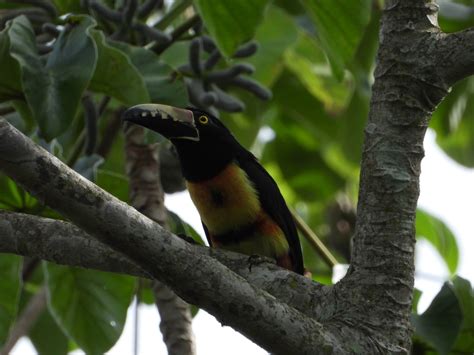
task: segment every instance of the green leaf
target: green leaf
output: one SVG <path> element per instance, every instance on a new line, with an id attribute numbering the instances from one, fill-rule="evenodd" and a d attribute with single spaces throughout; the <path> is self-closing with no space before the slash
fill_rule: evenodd
<path id="1" fill-rule="evenodd" d="M 286 50 L 291 47 L 296 43 L 298 36 L 297 27 L 294 20 L 285 12 L 274 6 L 269 6 L 262 24 L 258 28 L 254 39 L 260 44 L 259 48 L 256 54 L 244 60 L 254 65 L 256 70 L 253 76 L 258 81 L 267 86 L 272 86 L 277 79 L 284 66 L 283 56 Z"/>
<path id="2" fill-rule="evenodd" d="M 0 173 L 0 192 L 1 190 L 0 199 L 0 203 L 12 210 L 15 209 L 22 209 L 24 201 L 22 199 L 21 191 L 14 181 L 8 177 Z"/>
<path id="3" fill-rule="evenodd" d="M 20 296 L 21 284 L 21 274 L 22 258 L 15 255 L 1 254 L 0 257 L 0 335 L 0 349 L 5 342 L 8 336 L 10 328 L 16 318 Z"/>
<path id="4" fill-rule="evenodd" d="M 205 245 L 200 235 L 188 224 L 181 219 L 178 215 L 173 212 L 168 210 L 169 221 L 170 227 L 170 231 L 177 235 L 182 234 L 192 238 L 195 242 L 201 245 Z"/>
<path id="5" fill-rule="evenodd" d="M 16 111 L 10 115 L 16 115 L 20 116 L 22 124 L 21 125 L 21 131 L 29 136 L 35 132 L 36 128 L 36 122 L 30 109 L 26 101 L 14 100 L 16 101 L 11 101 L 12 106 L 14 107 Z"/>
<path id="6" fill-rule="evenodd" d="M 299 1 L 278 0 L 274 0 L 274 4 L 279 7 L 280 7 L 290 14 L 293 15 L 301 15 L 305 13 L 305 10 Z"/>
<path id="7" fill-rule="evenodd" d="M 178 78 L 172 67 L 162 62 L 158 56 L 151 51 L 144 48 L 129 45 L 122 42 L 113 42 L 110 44 L 120 50 L 128 56 L 143 78 L 150 97 L 151 102 L 170 105 L 180 107 L 184 107 L 188 105 L 188 96 L 185 84 L 182 78 Z"/>
<path id="8" fill-rule="evenodd" d="M 114 195 L 116 197 L 125 202 L 129 202 L 129 181 L 125 175 L 117 173 L 104 169 L 98 169 L 97 172 L 96 184 L 103 189 Z"/>
<path id="9" fill-rule="evenodd" d="M 96 68 L 90 84 L 90 89 L 94 91 L 103 93 L 107 95 L 115 98 L 127 105 L 133 105 L 150 101 L 149 95 L 145 86 L 144 80 L 137 69 L 132 63 L 130 59 L 127 55 L 106 43 L 105 37 L 103 32 L 98 30 L 92 30 L 91 34 L 94 39 L 98 49 L 98 59 Z"/>
<path id="10" fill-rule="evenodd" d="M 418 304 L 422 294 L 422 291 L 416 288 L 414 288 L 413 294 L 412 311 L 413 313 L 417 314 L 418 312 Z"/>
<path id="11" fill-rule="evenodd" d="M 445 283 L 440 291 L 434 299 L 427 310 L 421 315 L 416 315 L 412 314 L 412 323 L 414 323 L 416 335 L 433 346 L 440 354 L 448 354 L 452 347 L 458 335 L 461 326 L 463 314 L 459 303 L 455 293 L 449 283 Z"/>
<path id="12" fill-rule="evenodd" d="M 53 0 L 54 3 L 58 9 L 60 14 L 73 13 L 79 13 L 83 11 L 81 7 L 81 2 L 76 0 Z"/>
<path id="13" fill-rule="evenodd" d="M 51 312 L 56 321 L 67 334 L 88 354 L 102 354 L 112 347 L 118 339 L 123 329 L 128 307 L 135 291 L 135 279 L 131 277 L 109 273 L 55 265 L 50 263 L 45 263 L 45 272 L 48 289 L 48 305 Z"/>
<path id="14" fill-rule="evenodd" d="M 456 238 L 448 227 L 439 219 L 418 208 L 416 216 L 416 238 L 423 238 L 432 244 L 438 252 L 445 262 L 451 274 L 455 273 L 458 265 L 459 257 L 459 253 Z"/>
<path id="15" fill-rule="evenodd" d="M 54 45 L 53 50 L 48 56 L 46 62 L 37 54 L 35 35 L 30 23 L 23 15 L 14 19 L 11 27 L 8 31 L 11 43 L 11 54 L 20 64 L 22 75 L 22 85 L 30 109 L 39 125 L 43 137 L 48 140 L 52 139 L 66 130 L 75 116 L 81 97 L 91 78 L 95 68 L 97 57 L 97 49 L 94 42 L 90 36 L 89 31 L 95 25 L 95 21 L 87 16 L 68 16 L 67 21 L 71 27 L 61 32 Z"/>
<path id="16" fill-rule="evenodd" d="M 370 18 L 372 2 L 371 0 L 302 0 L 302 3 L 308 12 L 315 24 L 318 38 L 326 52 L 330 61 L 334 74 L 339 80 L 343 78 L 343 70 L 353 57 L 364 32 L 365 28 L 369 22 Z"/>
<path id="17" fill-rule="evenodd" d="M 364 130 L 368 116 L 370 93 L 363 90 L 359 87 L 357 87 L 345 111 L 337 117 L 339 125 L 338 126 L 339 132 L 337 142 L 342 150 L 344 157 L 355 165 L 359 166 L 361 160 L 364 137 Z"/>
<path id="18" fill-rule="evenodd" d="M 68 352 L 68 347 L 69 340 L 55 321 L 47 309 L 41 313 L 41 314 L 29 332 L 29 337 L 39 355 L 66 355 Z"/>
<path id="19" fill-rule="evenodd" d="M 306 201 L 316 200 L 323 201 L 327 200 L 333 197 L 336 192 L 343 187 L 344 181 L 325 161 L 321 155 L 317 144 L 311 144 L 310 141 L 312 135 L 306 131 L 304 127 L 293 121 L 285 120 L 281 125 L 286 127 L 286 134 L 283 127 L 276 129 L 277 137 L 265 146 L 265 161 L 272 160 L 277 163 L 283 176 L 288 184 L 298 195 L 301 200 Z"/>
<path id="20" fill-rule="evenodd" d="M 273 88 L 273 100 L 278 106 L 282 114 L 282 118 L 285 120 L 297 121 L 305 132 L 306 140 L 312 144 L 324 145 L 333 142 L 337 137 L 337 132 L 338 128 L 336 120 L 327 114 L 321 102 L 308 92 L 299 79 L 290 72 L 286 70 L 282 74 Z M 281 128 L 283 133 L 285 133 L 284 122 L 283 120 Z M 275 131 L 278 128 L 274 127 Z"/>
<path id="21" fill-rule="evenodd" d="M 309 92 L 324 104 L 326 111 L 333 112 L 339 112 L 347 106 L 351 97 L 353 90 L 352 80 L 348 74 L 343 82 L 339 81 L 332 75 L 330 67 L 322 50 L 307 34 L 300 32 L 298 41 L 294 47 L 285 53 L 285 63 L 289 70 L 294 73 Z"/>
<path id="22" fill-rule="evenodd" d="M 453 159 L 465 166 L 470 167 L 474 167 L 474 77 L 469 77 L 454 86 L 451 92 L 433 114 L 432 125 L 436 132 L 436 140 L 439 146 Z"/>
<path id="23" fill-rule="evenodd" d="M 21 85 L 21 74 L 19 64 L 10 54 L 10 49 L 11 45 L 8 33 L 13 24 L 10 20 L 4 29 L 0 32 L 0 102 L 16 99 L 20 99 L 23 97 Z"/>
<path id="24" fill-rule="evenodd" d="M 211 0 L 195 0 L 194 3 L 209 32 L 216 41 L 217 45 L 222 53 L 226 56 L 230 57 L 236 50 L 238 46 L 250 40 L 254 35 L 257 27 L 262 20 L 265 8 L 269 0 L 256 0 L 252 1 L 244 0 L 223 0 L 219 1 Z"/>
<path id="25" fill-rule="evenodd" d="M 460 277 L 455 277 L 453 280 L 453 289 L 459 302 L 463 315 L 463 319 L 460 331 L 452 350 L 455 352 L 474 353 L 474 292 L 469 281 Z"/>

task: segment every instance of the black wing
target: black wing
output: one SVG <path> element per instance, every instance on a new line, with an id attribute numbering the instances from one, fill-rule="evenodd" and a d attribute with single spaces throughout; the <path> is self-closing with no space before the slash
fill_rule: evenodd
<path id="1" fill-rule="evenodd" d="M 288 242 L 290 249 L 290 256 L 292 260 L 295 272 L 302 274 L 304 273 L 304 269 L 301 248 L 295 224 L 293 218 L 279 189 L 275 181 L 251 153 L 240 146 L 239 152 L 237 155 L 237 160 L 240 166 L 247 174 L 250 180 L 255 184 L 263 210 L 277 223 L 284 233 Z"/>
<path id="2" fill-rule="evenodd" d="M 212 246 L 212 242 L 211 241 L 209 232 L 207 227 L 201 219 L 201 222 L 208 242 L 209 246 L 213 247 Z"/>

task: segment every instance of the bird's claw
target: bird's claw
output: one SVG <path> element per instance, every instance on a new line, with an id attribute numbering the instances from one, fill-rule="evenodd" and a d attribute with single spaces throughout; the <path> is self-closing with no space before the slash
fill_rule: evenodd
<path id="1" fill-rule="evenodd" d="M 253 254 L 248 257 L 249 271 L 250 272 L 252 271 L 252 267 L 256 265 L 259 265 L 263 263 L 271 262 L 271 259 L 268 258 L 260 255 Z"/>

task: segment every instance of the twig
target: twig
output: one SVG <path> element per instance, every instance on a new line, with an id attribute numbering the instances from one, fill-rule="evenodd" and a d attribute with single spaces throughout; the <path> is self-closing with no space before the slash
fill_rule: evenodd
<path id="1" fill-rule="evenodd" d="M 40 291 L 33 296 L 30 300 L 28 304 L 21 314 L 14 326 L 11 330 L 8 338 L 6 342 L 1 350 L 0 355 L 8 355 L 13 348 L 17 342 L 22 336 L 26 335 L 39 316 L 43 311 L 46 307 L 47 296 L 46 292 L 46 288 L 47 287 L 43 286 Z"/>
<path id="2" fill-rule="evenodd" d="M 194 15 L 182 24 L 174 29 L 171 35 L 172 40 L 170 42 L 162 44 L 158 44 L 154 42 L 148 44 L 144 47 L 151 50 L 153 50 L 156 54 L 160 54 L 164 51 L 177 39 L 200 21 L 200 17 L 198 15 Z"/>
<path id="3" fill-rule="evenodd" d="M 154 27 L 159 28 L 157 29 L 163 30 L 167 28 L 172 22 L 192 4 L 192 0 L 183 0 L 174 6 L 156 23 Z"/>
<path id="4" fill-rule="evenodd" d="M 310 228 L 300 216 L 294 211 L 290 209 L 292 215 L 298 229 L 302 233 L 305 238 L 310 244 L 318 253 L 323 259 L 329 267 L 333 267 L 338 264 L 337 260 L 328 249 L 320 239 Z"/>
<path id="5" fill-rule="evenodd" d="M 86 131 L 87 130 L 83 129 L 80 134 L 75 143 L 72 149 L 72 152 L 70 156 L 67 160 L 67 165 L 71 167 L 76 162 L 80 155 L 83 149 L 85 142 L 86 135 Z M 110 97 L 106 96 L 105 96 L 99 104 L 98 114 L 98 118 L 99 120 L 107 106 L 110 101 Z"/>
<path id="6" fill-rule="evenodd" d="M 97 154 L 98 154 L 105 158 L 108 154 L 118 134 L 121 130 L 122 126 L 122 122 L 121 115 L 123 111 L 122 109 L 119 109 L 109 121 L 104 131 L 107 133 L 102 136 L 102 140 L 98 146 L 96 150 Z"/>

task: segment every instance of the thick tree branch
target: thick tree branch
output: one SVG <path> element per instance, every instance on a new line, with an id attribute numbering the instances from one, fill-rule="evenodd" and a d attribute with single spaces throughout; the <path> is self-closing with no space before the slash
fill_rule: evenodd
<path id="1" fill-rule="evenodd" d="M 429 0 L 388 0 L 382 17 L 379 49 L 368 122 L 366 127 L 361 170 L 357 220 L 351 269 L 344 281 L 335 286 L 335 292 L 343 301 L 340 306 L 346 309 L 357 309 L 355 321 L 369 334 L 379 352 L 409 352 L 411 333 L 410 316 L 414 275 L 414 256 L 415 240 L 414 225 L 419 189 L 420 164 L 424 155 L 423 140 L 431 114 L 447 93 L 449 88 L 442 75 L 438 63 L 439 55 L 437 51 L 439 41 L 442 36 L 436 22 L 437 6 Z M 372 317 L 363 316 L 370 311 Z M 357 313 L 363 318 L 357 319 Z"/>
<path id="2" fill-rule="evenodd" d="M 458 81 L 471 75 L 474 75 L 474 27 L 463 31 L 442 36 L 441 40 L 439 42 L 438 53 L 439 51 L 439 65 L 441 74 L 445 81 L 449 86 L 453 85 Z"/>
<path id="3" fill-rule="evenodd" d="M 223 324 L 230 325 L 270 351 L 277 353 L 290 353 L 297 348 L 301 354 L 309 354 L 319 347 L 325 351 L 342 352 L 344 342 L 319 323 L 250 284 L 211 257 L 196 253 L 194 248 L 165 230 L 144 216 L 99 188 L 70 169 L 56 158 L 39 147 L 4 120 L 0 118 L 0 168 L 41 201 L 58 211 L 105 244 L 126 255 L 155 278 L 167 283 L 182 298 L 206 310 L 218 318 Z"/>
<path id="4" fill-rule="evenodd" d="M 0 253 L 10 253 L 45 260 L 63 265 L 74 266 L 110 272 L 127 274 L 151 279 L 151 276 L 126 257 L 100 242 L 85 232 L 68 222 L 19 213 L 0 211 Z M 322 301 L 327 299 L 330 287 L 320 285 L 298 275 L 280 268 L 270 263 L 261 263 L 250 266 L 248 258 L 243 255 L 223 250 L 212 249 L 195 245 L 194 252 L 212 256 L 257 287 L 261 288 L 286 303 L 314 317 L 322 313 L 321 308 L 328 306 Z M 292 284 L 291 289 L 285 286 Z"/>
<path id="5" fill-rule="evenodd" d="M 63 265 L 80 267 L 149 278 L 152 277 L 127 258 L 91 236 L 72 224 L 68 222 L 19 213 L 0 211 L 0 253 L 9 253 L 37 259 L 41 259 Z"/>

